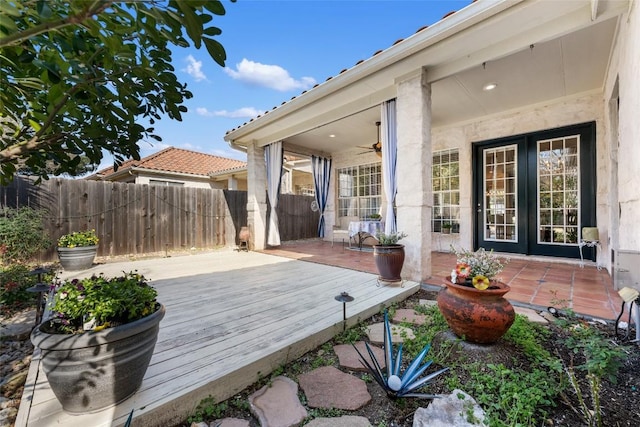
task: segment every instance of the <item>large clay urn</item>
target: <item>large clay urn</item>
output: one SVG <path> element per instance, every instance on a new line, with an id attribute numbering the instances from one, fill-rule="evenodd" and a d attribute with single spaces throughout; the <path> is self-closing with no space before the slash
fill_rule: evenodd
<path id="1" fill-rule="evenodd" d="M 387 245 L 373 245 L 374 261 L 380 275 L 380 280 L 387 282 L 398 282 L 402 280 L 401 273 L 405 257 L 404 245 L 398 244 L 391 244 Z"/>
<path id="2" fill-rule="evenodd" d="M 495 343 L 508 331 L 515 319 L 515 312 L 512 306 L 503 296 L 511 289 L 508 285 L 497 281 L 492 281 L 489 288 L 485 290 L 479 290 L 469 285 L 452 283 L 449 278 L 445 278 L 446 288 L 439 292 L 437 302 L 439 309 L 452 331 L 459 337 L 469 342 L 481 344 Z"/>

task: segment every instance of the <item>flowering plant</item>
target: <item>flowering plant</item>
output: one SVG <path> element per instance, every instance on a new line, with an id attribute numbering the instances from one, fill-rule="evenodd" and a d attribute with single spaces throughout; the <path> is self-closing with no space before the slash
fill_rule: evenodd
<path id="1" fill-rule="evenodd" d="M 132 322 L 151 314 L 157 309 L 156 297 L 158 292 L 148 284 L 144 276 L 134 272 L 129 272 L 120 277 L 108 278 L 101 275 L 83 279 L 68 280 L 61 283 L 54 284 L 55 295 L 51 304 L 52 317 L 44 324 L 43 331 L 50 333 L 72 334 L 88 331 L 97 331 L 110 327 Z"/>
<path id="2" fill-rule="evenodd" d="M 64 247 L 69 248 L 89 246 L 93 246 L 98 244 L 99 240 L 96 234 L 94 229 L 80 232 L 73 232 L 69 234 L 65 234 L 58 239 L 58 247 Z"/>
<path id="3" fill-rule="evenodd" d="M 452 273 L 452 282 L 465 282 L 469 277 L 474 287 L 481 290 L 489 288 L 491 282 L 503 269 L 507 259 L 502 260 L 496 256 L 492 250 L 487 252 L 483 247 L 474 252 L 463 249 L 457 250 L 452 246 L 452 250 L 455 254 L 457 258 L 456 268 Z"/>

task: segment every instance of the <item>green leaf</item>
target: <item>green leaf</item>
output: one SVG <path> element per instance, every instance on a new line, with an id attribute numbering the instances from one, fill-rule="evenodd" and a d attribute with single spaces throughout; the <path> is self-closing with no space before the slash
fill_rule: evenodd
<path id="1" fill-rule="evenodd" d="M 218 0 L 214 0 L 216 1 L 208 1 L 204 4 L 204 8 L 217 15 L 225 15 L 226 12 L 224 7 L 220 1 Z"/>
<path id="2" fill-rule="evenodd" d="M 184 16 L 184 24 L 188 35 L 193 40 L 195 48 L 199 49 L 201 45 L 202 35 L 203 30 L 201 21 L 186 2 L 177 2 Z"/>
<path id="3" fill-rule="evenodd" d="M 52 11 L 49 6 L 48 3 L 49 0 L 38 0 L 37 4 L 36 5 L 36 9 L 39 16 L 44 19 L 49 19 L 52 15 Z"/>
<path id="4" fill-rule="evenodd" d="M 226 57 L 226 53 L 223 46 L 218 42 L 216 40 L 207 38 L 203 38 L 204 43 L 207 50 L 216 63 L 223 67 L 225 66 Z"/>

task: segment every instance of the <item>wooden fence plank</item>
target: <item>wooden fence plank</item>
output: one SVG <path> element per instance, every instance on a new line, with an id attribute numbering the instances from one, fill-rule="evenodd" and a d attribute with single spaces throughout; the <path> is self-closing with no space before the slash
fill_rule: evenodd
<path id="1" fill-rule="evenodd" d="M 163 252 L 167 250 L 182 250 L 194 247 L 201 249 L 214 248 L 222 245 L 235 246 L 239 243 L 238 236 L 241 227 L 247 225 L 247 192 L 202 188 L 166 187 L 97 181 L 53 179 L 35 185 L 34 180 L 26 177 L 17 177 L 9 186 L 0 186 L 0 208 L 28 206 L 46 209 L 45 229 L 52 241 L 52 246 L 40 255 L 42 261 L 56 261 L 55 243 L 61 235 L 78 230 L 95 229 L 100 239 L 98 256 L 138 255 Z M 282 195 L 277 209 L 282 241 L 316 237 L 319 213 L 311 211 L 310 207 L 314 197 Z"/>

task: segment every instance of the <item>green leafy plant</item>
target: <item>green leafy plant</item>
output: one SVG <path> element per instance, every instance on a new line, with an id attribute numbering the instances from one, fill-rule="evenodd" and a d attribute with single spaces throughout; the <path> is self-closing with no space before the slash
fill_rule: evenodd
<path id="1" fill-rule="evenodd" d="M 394 245 L 398 243 L 398 241 L 407 236 L 404 232 L 399 232 L 387 234 L 382 232 L 375 234 L 379 245 Z"/>
<path id="2" fill-rule="evenodd" d="M 3 263 L 26 263 L 35 257 L 39 251 L 48 248 L 51 242 L 45 230 L 43 222 L 45 211 L 35 209 L 28 207 L 16 208 L 4 208 L 0 209 L 0 261 Z"/>
<path id="3" fill-rule="evenodd" d="M 211 59 L 223 67 L 227 56 L 217 38 L 222 31 L 211 23 L 215 17 L 226 14 L 221 1 L 115 1 L 54 0 L 22 1 L 3 1 L 0 10 L 0 47 L 2 54 L 0 65 L 0 102 L 3 119 L 0 129 L 0 182 L 9 182 L 18 169 L 27 168 L 30 173 L 46 179 L 49 174 L 76 173 L 84 158 L 93 164 L 99 163 L 104 151 L 111 153 L 119 163 L 128 158 L 140 159 L 138 141 L 145 139 L 162 140 L 153 127 L 162 116 L 181 121 L 186 110 L 185 102 L 193 96 L 179 80 L 171 61 L 176 47 L 205 47 Z"/>
<path id="4" fill-rule="evenodd" d="M 370 214 L 369 217 L 370 220 L 375 220 L 373 221 L 381 220 L 381 218 L 382 218 L 380 214 L 374 213 L 375 214 Z"/>
<path id="5" fill-rule="evenodd" d="M 79 280 L 75 279 L 56 284 L 52 310 L 53 315 L 52 319 L 45 323 L 43 330 L 50 333 L 80 333 L 90 330 L 94 331 L 135 321 L 152 313 L 157 309 L 157 291 L 149 285 L 144 276 L 134 272 L 129 272 L 119 277 L 107 278 L 102 275 Z"/>
<path id="6" fill-rule="evenodd" d="M 58 240 L 58 247 L 64 247 L 69 248 L 91 246 L 97 245 L 99 243 L 99 239 L 96 234 L 94 229 L 85 231 L 75 232 L 61 236 Z"/>
<path id="7" fill-rule="evenodd" d="M 453 224 L 449 222 L 445 222 L 440 226 L 444 229 L 451 229 L 453 226 Z"/>

